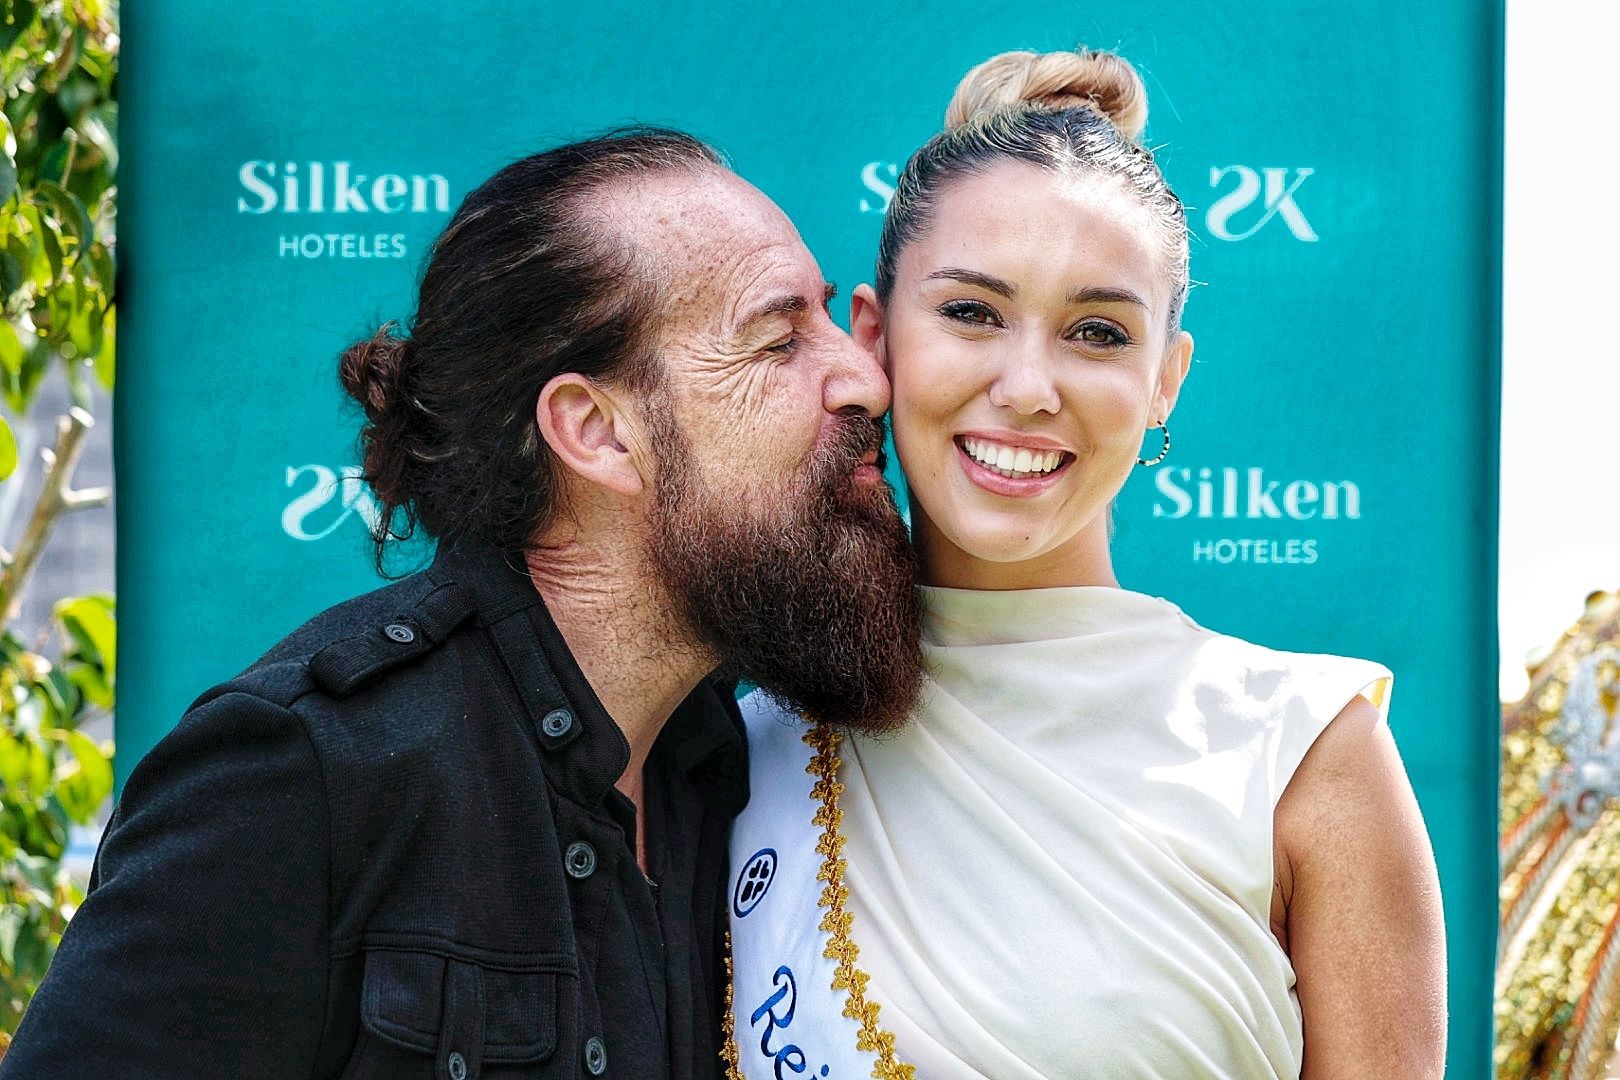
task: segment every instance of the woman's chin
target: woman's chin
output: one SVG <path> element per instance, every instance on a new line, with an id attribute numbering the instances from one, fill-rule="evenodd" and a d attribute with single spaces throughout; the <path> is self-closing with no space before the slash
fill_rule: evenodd
<path id="1" fill-rule="evenodd" d="M 1011 581 L 1020 577 L 1050 552 L 1047 547 L 1025 533 L 1010 535 L 991 532 L 958 534 L 947 538 L 928 560 L 930 578 L 971 579 L 977 583 L 974 587 L 996 587 L 1001 578 Z"/>
<path id="2" fill-rule="evenodd" d="M 1097 570 L 1108 566 L 1106 513 L 1085 514 L 1080 524 L 1056 530 L 1054 516 L 1050 509 L 1041 514 L 976 512 L 976 508 L 952 507 L 955 512 L 936 515 L 918 514 L 919 505 L 913 502 L 913 526 L 924 560 L 928 584 L 991 589 L 1077 584 Z"/>

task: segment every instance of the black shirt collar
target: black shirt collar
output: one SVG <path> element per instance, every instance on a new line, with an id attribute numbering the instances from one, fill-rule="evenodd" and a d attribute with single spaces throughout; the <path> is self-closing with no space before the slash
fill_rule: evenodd
<path id="1" fill-rule="evenodd" d="M 597 805 L 621 776 L 630 759 L 627 739 L 610 717 L 572 655 L 519 557 L 507 555 L 485 542 L 464 538 L 440 548 L 430 573 L 437 582 L 454 582 L 472 594 L 479 623 L 489 631 L 522 701 L 547 764 L 548 779 L 583 805 Z M 705 677 L 676 709 L 658 738 L 659 748 L 669 747 L 676 770 L 686 775 L 706 800 L 736 813 L 747 801 L 746 749 L 733 686 Z"/>

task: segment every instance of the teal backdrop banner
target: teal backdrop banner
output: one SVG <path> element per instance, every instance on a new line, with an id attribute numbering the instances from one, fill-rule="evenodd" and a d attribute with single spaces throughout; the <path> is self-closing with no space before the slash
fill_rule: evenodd
<path id="1" fill-rule="evenodd" d="M 1190 212 L 1194 290 L 1184 321 L 1199 343 L 1166 462 L 1136 474 L 1115 508 L 1118 571 L 1126 586 L 1172 598 L 1203 624 L 1283 648 L 1367 655 L 1397 672 L 1391 721 L 1433 836 L 1443 883 L 1450 949 L 1451 1077 L 1488 1077 L 1496 894 L 1495 510 L 1501 3 L 1133 0 L 989 7 L 960 0 L 907 7 L 833 2 L 774 11 L 766 5 L 492 4 L 294 5 L 257 1 L 162 0 L 126 7 L 118 441 L 121 662 L 118 769 L 121 778 L 206 686 L 230 676 L 318 609 L 376 585 L 366 532 L 376 507 L 357 477 L 357 419 L 335 377 L 339 350 L 387 319 L 406 319 L 427 246 L 469 189 L 510 160 L 630 120 L 669 124 L 703 135 L 786 210 L 844 295 L 870 274 L 883 209 L 904 158 L 938 127 L 952 87 L 971 65 L 1004 48 L 1116 47 L 1143 70 L 1151 100 L 1149 140 Z"/>

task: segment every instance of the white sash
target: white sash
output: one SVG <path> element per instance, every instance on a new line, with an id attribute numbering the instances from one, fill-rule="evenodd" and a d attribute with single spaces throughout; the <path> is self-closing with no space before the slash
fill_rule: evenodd
<path id="1" fill-rule="evenodd" d="M 825 857 L 815 849 L 822 831 L 812 820 L 820 803 L 812 795 L 814 779 L 806 770 L 814 754 L 802 739 L 807 727 L 803 720 L 756 692 L 741 703 L 748 730 L 750 764 L 750 806 L 733 826 L 730 851 L 734 874 L 729 901 L 733 959 L 733 1022 L 742 1075 L 750 1080 L 790 1080 L 801 1075 L 812 1080 L 856 1080 L 872 1075 L 877 1055 L 856 1049 L 859 1025 L 844 1015 L 847 993 L 834 987 L 836 962 L 825 955 L 829 936 L 820 928 L 824 913 L 820 905 L 824 883 L 817 879 Z"/>

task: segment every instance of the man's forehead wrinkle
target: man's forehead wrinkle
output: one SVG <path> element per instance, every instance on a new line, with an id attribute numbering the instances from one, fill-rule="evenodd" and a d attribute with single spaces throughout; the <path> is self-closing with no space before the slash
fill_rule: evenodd
<path id="1" fill-rule="evenodd" d="M 737 286 L 730 290 L 725 304 L 724 325 L 730 332 L 737 333 L 746 329 L 747 322 L 760 305 L 774 299 L 796 293 L 796 289 L 787 281 L 781 271 L 785 261 L 784 244 L 773 244 L 746 253 L 738 258 L 734 274 Z"/>
<path id="2" fill-rule="evenodd" d="M 594 200 L 597 219 L 624 238 L 659 271 L 663 316 L 658 346 L 670 361 L 684 367 L 708 392 L 736 394 L 738 400 L 755 400 L 773 380 L 765 371 L 773 365 L 759 362 L 760 331 L 743 325 L 741 321 L 775 299 L 798 296 L 810 306 L 821 304 L 824 282 L 793 226 L 772 202 L 737 176 L 712 169 L 679 174 L 651 176 L 600 193 Z"/>

